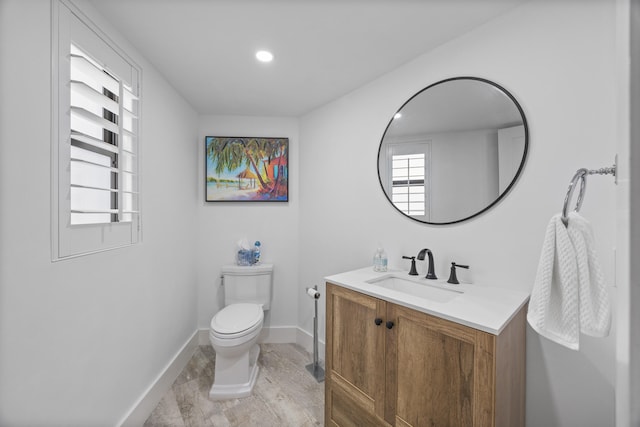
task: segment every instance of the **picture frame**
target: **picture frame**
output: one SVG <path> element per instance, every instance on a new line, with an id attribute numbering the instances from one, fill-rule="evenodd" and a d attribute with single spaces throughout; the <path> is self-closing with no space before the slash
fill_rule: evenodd
<path id="1" fill-rule="evenodd" d="M 289 139 L 284 137 L 277 138 L 269 137 L 247 137 L 205 136 L 205 202 L 288 202 L 289 198 L 288 176 L 288 163 Z"/>

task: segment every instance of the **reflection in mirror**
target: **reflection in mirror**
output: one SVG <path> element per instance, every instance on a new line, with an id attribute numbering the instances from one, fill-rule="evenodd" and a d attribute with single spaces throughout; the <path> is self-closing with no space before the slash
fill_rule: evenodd
<path id="1" fill-rule="evenodd" d="M 396 209 L 413 219 L 430 224 L 450 224 L 466 220 L 478 215 L 496 204 L 513 186 L 524 165 L 528 148 L 528 130 L 525 117 L 519 104 L 504 88 L 487 80 L 470 77 L 459 77 L 438 82 L 422 90 L 405 103 L 391 120 L 383 136 L 378 153 L 378 168 L 380 183 L 387 197 Z"/>

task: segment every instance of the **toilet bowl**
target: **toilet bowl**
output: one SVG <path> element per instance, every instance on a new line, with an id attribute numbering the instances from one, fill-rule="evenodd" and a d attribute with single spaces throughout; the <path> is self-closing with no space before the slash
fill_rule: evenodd
<path id="1" fill-rule="evenodd" d="M 209 334 L 211 343 L 216 354 L 214 379 L 209 395 L 213 400 L 222 400 L 249 396 L 256 382 L 259 370 L 257 361 L 260 351 L 258 340 L 264 321 L 264 312 L 270 309 L 272 289 L 273 264 L 262 264 L 247 266 L 227 265 L 222 267 L 222 287 L 224 291 L 224 308 L 214 315 L 211 321 Z"/>
<path id="2" fill-rule="evenodd" d="M 209 336 L 213 348 L 216 354 L 214 382 L 209 393 L 210 398 L 217 400 L 245 397 L 250 395 L 257 379 L 259 368 L 257 362 L 260 350 L 257 343 L 264 321 L 263 305 L 252 303 L 235 303 L 225 307 L 212 318 Z"/>

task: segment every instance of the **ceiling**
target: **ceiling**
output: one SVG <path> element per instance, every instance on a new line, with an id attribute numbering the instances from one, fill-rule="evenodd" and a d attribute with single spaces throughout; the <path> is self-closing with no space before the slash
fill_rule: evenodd
<path id="1" fill-rule="evenodd" d="M 342 96 L 432 49 L 490 20 L 523 2 L 525 0 L 109 0 L 89 0 L 98 11 L 140 51 L 200 114 L 299 116 Z M 270 64 L 256 62 L 254 55 L 258 49 L 269 49 L 276 57 Z"/>

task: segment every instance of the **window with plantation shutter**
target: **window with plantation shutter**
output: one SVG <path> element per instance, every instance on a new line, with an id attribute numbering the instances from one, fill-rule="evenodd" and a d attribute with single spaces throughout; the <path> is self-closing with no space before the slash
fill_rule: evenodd
<path id="1" fill-rule="evenodd" d="M 140 220 L 138 178 L 139 146 L 139 68 L 103 34 L 86 20 L 69 2 L 59 0 L 54 15 L 54 72 L 57 82 L 54 88 L 54 124 L 57 128 L 53 138 L 53 163 L 54 175 L 52 181 L 54 211 L 53 260 L 130 245 L 138 242 Z"/>
<path id="2" fill-rule="evenodd" d="M 412 154 L 392 155 L 392 202 L 398 209 L 407 215 L 414 216 L 425 216 L 425 153 L 416 153 Z"/>
<path id="3" fill-rule="evenodd" d="M 385 168 L 389 176 L 380 177 L 389 199 L 397 209 L 406 214 L 421 221 L 429 221 L 431 213 L 431 139 L 413 137 L 387 144 L 386 153 L 387 164 Z"/>

